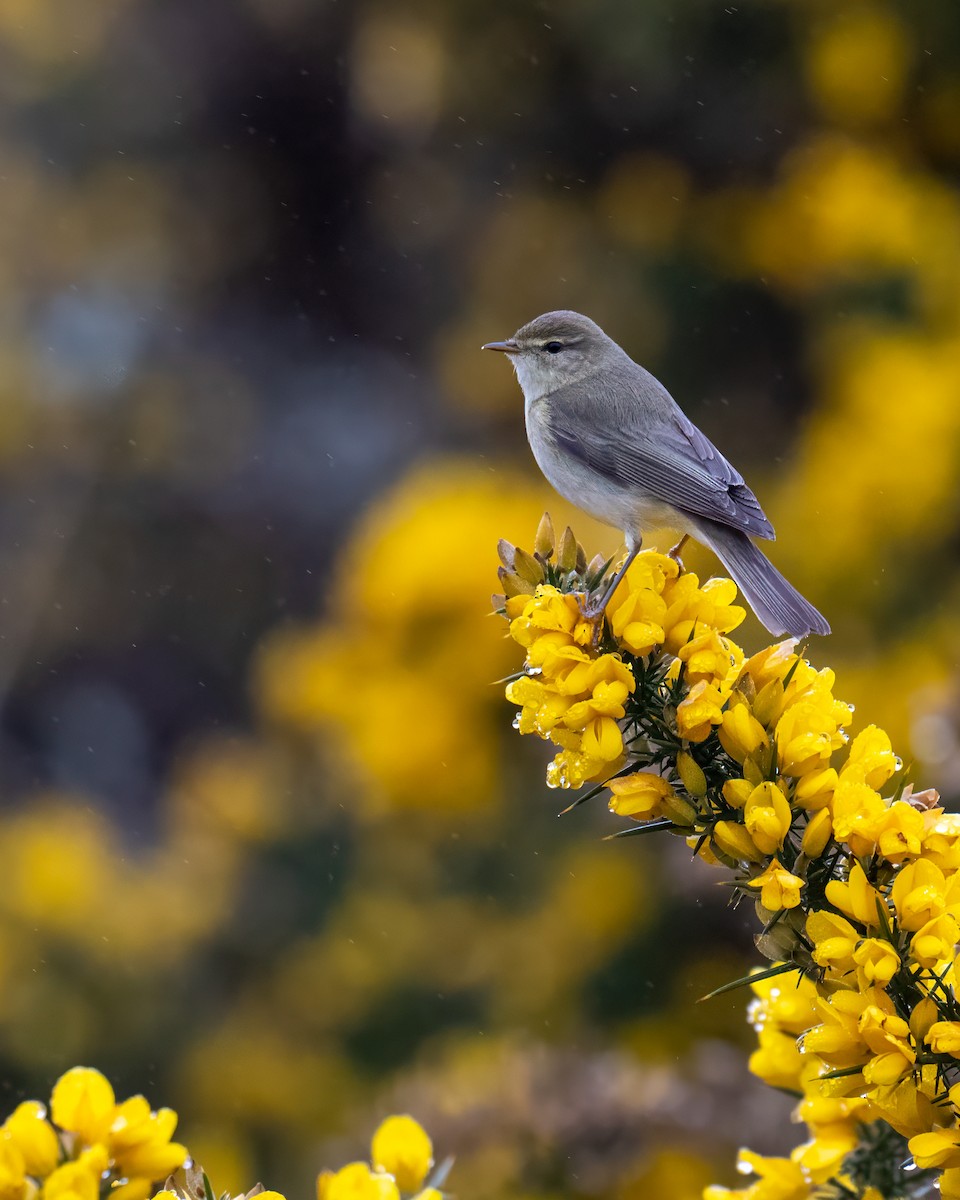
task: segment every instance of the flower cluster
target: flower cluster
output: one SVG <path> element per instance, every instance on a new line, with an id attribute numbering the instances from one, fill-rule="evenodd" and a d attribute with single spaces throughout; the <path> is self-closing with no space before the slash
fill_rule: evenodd
<path id="1" fill-rule="evenodd" d="M 609 809 L 636 822 L 623 835 L 666 829 L 685 836 L 694 854 L 733 873 L 734 896 L 752 898 L 762 926 L 756 944 L 776 965 L 754 977 L 751 1017 L 760 1041 L 750 1067 L 769 1085 L 794 1092 L 811 1137 L 787 1159 L 765 1159 L 745 1151 L 740 1166 L 759 1178 L 742 1191 L 708 1188 L 707 1200 L 797 1200 L 809 1196 L 903 1197 L 920 1195 L 935 1179 L 942 1196 L 960 1198 L 960 1009 L 955 952 L 960 933 L 960 816 L 944 813 L 934 791 L 914 793 L 885 733 L 872 724 L 848 739 L 852 709 L 834 696 L 834 674 L 813 668 L 789 639 L 748 658 L 726 636 L 742 616 L 729 580 L 700 581 L 663 554 L 641 553 L 594 627 L 583 618 L 577 594 L 597 587 L 605 569 L 558 562 L 542 525 L 535 555 L 502 548 L 505 611 L 512 635 L 528 652 L 524 673 L 507 688 L 508 699 L 522 706 L 517 727 L 562 745 L 547 778 L 561 787 L 602 779 L 583 799 L 609 788 Z"/>
<path id="2" fill-rule="evenodd" d="M 178 1115 L 167 1107 L 154 1112 L 142 1094 L 117 1103 L 111 1083 L 97 1070 L 77 1066 L 62 1075 L 53 1088 L 49 1109 L 37 1101 L 22 1101 L 0 1128 L 0 1188 L 5 1200 L 31 1200 L 41 1191 L 44 1200 L 95 1200 L 107 1192 L 118 1200 L 143 1200 L 151 1194 L 154 1183 L 182 1165 L 187 1155 L 186 1147 L 171 1141 Z"/>
<path id="3" fill-rule="evenodd" d="M 178 1115 L 167 1107 L 154 1112 L 141 1094 L 117 1104 L 111 1083 L 97 1070 L 77 1066 L 66 1072 L 53 1087 L 49 1111 L 37 1101 L 23 1101 L 0 1127 L 0 1195 L 6 1200 L 54 1200 L 154 1200 L 213 1200 L 214 1194 L 201 1167 L 188 1158 L 185 1146 L 170 1141 Z M 442 1162 L 428 1185 L 425 1180 L 434 1164 L 431 1138 L 411 1116 L 386 1117 L 373 1135 L 370 1162 L 354 1162 L 335 1172 L 323 1171 L 317 1179 L 317 1200 L 443 1200 L 439 1190 L 451 1161 Z M 255 1186 L 242 1199 L 284 1200 L 283 1195 Z M 163 1190 L 154 1191 L 155 1183 L 166 1178 Z"/>

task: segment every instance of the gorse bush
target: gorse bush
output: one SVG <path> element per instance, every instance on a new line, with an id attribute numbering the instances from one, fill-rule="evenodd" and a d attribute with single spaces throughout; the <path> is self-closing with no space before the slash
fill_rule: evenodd
<path id="1" fill-rule="evenodd" d="M 75 1200 L 189 1200 L 215 1200 L 216 1195 L 200 1164 L 191 1161 L 186 1146 L 171 1141 L 178 1115 L 167 1107 L 154 1112 L 141 1094 L 118 1104 L 111 1084 L 103 1074 L 91 1068 L 74 1067 L 54 1084 L 49 1109 L 37 1101 L 23 1101 L 0 1127 L 0 1194 L 7 1200 Z M 423 1128 L 410 1116 L 391 1116 L 381 1123 L 373 1136 L 369 1162 L 353 1162 L 335 1172 L 325 1170 L 317 1177 L 316 1200 L 440 1200 L 441 1192 L 425 1182 L 433 1164 L 433 1145 Z M 282 1200 L 282 1196 L 258 1185 L 243 1196 Z M 450 1164 L 442 1164 L 433 1176 L 439 1183 Z M 156 1193 L 154 1185 L 166 1177 L 164 1189 Z"/>
<path id="2" fill-rule="evenodd" d="M 741 1152 L 740 1169 L 757 1180 L 740 1191 L 708 1187 L 705 1200 L 799 1200 L 803 1197 L 908 1198 L 926 1194 L 960 1197 L 960 1023 L 955 952 L 960 930 L 960 815 L 944 813 L 935 790 L 914 792 L 884 730 L 869 724 L 850 740 L 851 707 L 834 696 L 834 672 L 813 667 L 790 639 L 749 656 L 728 636 L 745 616 L 729 579 L 700 580 L 669 557 L 649 550 L 638 557 L 598 623 L 584 618 L 579 594 L 598 586 L 608 564 L 590 563 L 568 529 L 558 547 L 545 517 L 532 555 L 501 542 L 503 596 L 494 598 L 527 656 L 522 672 L 507 684 L 507 698 L 520 707 L 515 726 L 558 747 L 546 775 L 551 786 L 573 788 L 596 782 L 575 804 L 608 790 L 610 810 L 635 822 L 618 836 L 679 834 L 695 856 L 728 872 L 735 902 L 749 898 L 761 923 L 756 946 L 775 964 L 753 976 L 750 1018 L 760 1042 L 750 1067 L 767 1084 L 794 1094 L 810 1136 L 786 1159 Z"/>

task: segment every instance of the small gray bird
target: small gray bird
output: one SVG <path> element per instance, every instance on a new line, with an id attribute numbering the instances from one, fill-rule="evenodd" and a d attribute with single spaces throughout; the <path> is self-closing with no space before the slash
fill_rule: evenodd
<path id="1" fill-rule="evenodd" d="M 751 537 L 774 539 L 774 529 L 740 474 L 681 410 L 665 388 L 590 319 L 573 311 L 554 311 L 535 318 L 505 341 L 487 343 L 483 348 L 509 354 L 524 395 L 527 434 L 535 459 L 548 480 L 560 494 L 594 517 L 624 531 L 628 557 L 599 601 L 589 607 L 590 616 L 602 612 L 641 545 L 641 529 L 650 525 L 665 525 L 691 534 L 715 552 L 764 626 L 774 635 L 829 634 L 828 622 L 783 576 L 751 541 Z"/>

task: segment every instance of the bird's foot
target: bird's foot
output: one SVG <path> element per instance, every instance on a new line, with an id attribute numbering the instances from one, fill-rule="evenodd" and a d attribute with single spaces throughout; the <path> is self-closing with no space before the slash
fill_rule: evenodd
<path id="1" fill-rule="evenodd" d="M 688 539 L 689 535 L 684 534 L 681 538 L 667 553 L 669 557 L 675 561 L 681 573 L 684 571 L 684 564 L 680 556 L 684 546 Z"/>
<path id="2" fill-rule="evenodd" d="M 592 626 L 590 647 L 594 652 L 598 649 L 603 630 L 605 612 L 608 596 L 604 593 L 597 594 L 582 593 L 577 596 L 579 610 L 583 620 Z"/>

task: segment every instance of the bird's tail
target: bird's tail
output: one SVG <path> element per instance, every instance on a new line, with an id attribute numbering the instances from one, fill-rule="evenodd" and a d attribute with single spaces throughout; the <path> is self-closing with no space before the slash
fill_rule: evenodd
<path id="1" fill-rule="evenodd" d="M 711 548 L 724 565 L 758 618 L 771 634 L 801 638 L 811 633 L 825 635 L 831 632 L 829 623 L 781 574 L 747 535 L 740 531 L 712 521 L 699 520 L 695 532 L 698 539 Z"/>

